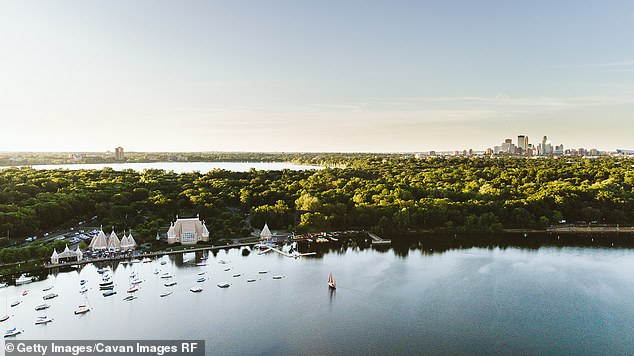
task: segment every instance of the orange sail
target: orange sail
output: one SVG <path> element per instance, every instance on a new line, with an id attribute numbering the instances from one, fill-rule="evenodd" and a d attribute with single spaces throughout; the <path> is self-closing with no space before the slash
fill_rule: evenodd
<path id="1" fill-rule="evenodd" d="M 328 279 L 328 283 L 329 287 L 334 288 L 332 289 L 336 288 L 336 282 L 333 278 L 332 276 L 332 272 L 330 272 Z"/>

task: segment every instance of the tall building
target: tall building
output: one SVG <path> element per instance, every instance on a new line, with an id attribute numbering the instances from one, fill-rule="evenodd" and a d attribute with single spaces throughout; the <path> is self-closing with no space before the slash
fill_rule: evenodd
<path id="1" fill-rule="evenodd" d="M 124 151 L 122 147 L 116 147 L 115 150 L 115 160 L 116 160 L 120 161 L 125 159 L 124 155 Z"/>
<path id="2" fill-rule="evenodd" d="M 517 145 L 518 149 L 521 149 L 521 153 L 526 153 L 527 150 L 529 146 L 529 140 L 528 136 L 524 135 L 518 135 L 518 141 Z"/>

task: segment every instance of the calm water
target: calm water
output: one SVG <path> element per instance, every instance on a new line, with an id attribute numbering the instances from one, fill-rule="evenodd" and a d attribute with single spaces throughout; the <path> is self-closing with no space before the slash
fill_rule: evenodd
<path id="1" fill-rule="evenodd" d="M 105 167 L 110 167 L 116 170 L 120 170 L 131 169 L 137 171 L 142 171 L 146 169 L 161 169 L 178 173 L 198 171 L 202 173 L 205 173 L 215 169 L 222 169 L 230 171 L 246 172 L 253 168 L 257 170 L 280 170 L 284 169 L 299 170 L 322 169 L 324 167 L 308 165 L 300 165 L 291 163 L 279 162 L 154 162 L 150 163 L 119 163 L 97 164 L 77 164 L 55 165 L 34 165 L 33 168 L 38 169 L 67 169 L 71 170 L 90 169 L 101 169 Z"/>
<path id="2" fill-rule="evenodd" d="M 537 250 L 475 248 L 434 254 L 412 251 L 405 257 L 369 249 L 343 248 L 316 258 L 288 259 L 276 254 L 242 256 L 241 250 L 221 251 L 209 257 L 206 267 L 195 266 L 202 255 L 185 254 L 192 261 L 184 266 L 181 255 L 164 256 L 167 265 L 161 266 L 158 259 L 146 264 L 115 265 L 114 274 L 117 295 L 104 298 L 98 288 L 100 278 L 94 265 L 86 265 L 81 270 L 50 274 L 46 280 L 0 290 L 2 300 L 6 293 L 9 304 L 18 297 L 25 302 L 9 311 L 14 316 L 2 325 L 5 329 L 17 326 L 26 332 L 16 338 L 81 339 L 206 339 L 209 354 L 409 354 L 413 353 L 474 354 L 492 353 L 533 354 L 630 354 L 634 348 L 634 251 L 578 248 L 544 248 Z M 33 311 L 35 306 L 42 303 L 42 288 L 52 284 L 59 297 L 48 302 L 52 305 L 47 314 L 55 320 L 47 325 L 34 325 L 36 317 L 46 313 Z M 76 316 L 72 311 L 85 300 L 78 292 L 80 278 L 89 280 L 88 299 L 93 309 L 88 314 Z M 170 297 L 160 298 L 166 280 L 151 272 L 156 268 L 173 273 L 177 282 Z M 134 301 L 124 303 L 131 271 L 136 271 L 143 281 Z M 339 284 L 335 293 L 327 290 L 326 279 L 330 270 Z M 195 283 L 198 271 L 207 271 L 208 282 Z M 205 290 L 196 294 L 188 290 L 196 284 Z M 221 290 L 215 284 L 226 281 L 232 286 Z M 26 298 L 19 295 L 25 289 L 31 290 Z M 284 275 L 282 280 L 273 280 L 272 275 Z M 247 283 L 246 278 L 257 278 L 256 282 Z M 267 274 L 259 275 L 258 270 L 269 270 Z"/>

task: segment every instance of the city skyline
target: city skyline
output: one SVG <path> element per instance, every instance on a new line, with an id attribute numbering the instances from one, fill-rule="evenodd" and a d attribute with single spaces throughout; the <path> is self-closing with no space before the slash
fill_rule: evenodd
<path id="1" fill-rule="evenodd" d="M 537 139 L 547 134 L 570 148 L 634 149 L 630 134 L 634 129 L 634 52 L 628 34 L 634 32 L 634 4 L 624 1 L 585 3 L 566 1 L 550 4 L 457 1 L 449 3 L 402 1 L 398 6 L 386 1 L 298 3 L 286 0 L 272 3 L 191 1 L 185 4 L 165 1 L 56 2 L 5 2 L 0 5 L 0 114 L 3 134 L 0 151 L 105 151 L 121 145 L 128 151 L 400 152 L 485 150 L 501 140 L 522 133 Z"/>

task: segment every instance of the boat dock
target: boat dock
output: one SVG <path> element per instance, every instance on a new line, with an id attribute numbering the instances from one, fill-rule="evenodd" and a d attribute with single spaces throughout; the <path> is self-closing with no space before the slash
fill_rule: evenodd
<path id="1" fill-rule="evenodd" d="M 376 235 L 370 232 L 367 232 L 368 236 L 372 238 L 372 244 L 375 245 L 382 245 L 391 244 L 391 240 L 383 239 Z"/>
<path id="2" fill-rule="evenodd" d="M 253 246 L 259 242 L 249 242 L 247 243 L 238 243 L 225 245 L 202 247 L 194 247 L 190 249 L 181 249 L 170 251 L 171 250 L 153 252 L 130 256 L 116 256 L 104 258 L 86 259 L 79 261 L 75 261 L 64 263 L 43 265 L 44 267 L 49 269 L 67 266 L 109 261 L 122 260 L 137 258 L 154 257 L 166 255 L 204 251 L 208 251 L 249 246 Z"/>

